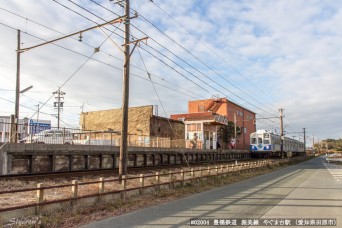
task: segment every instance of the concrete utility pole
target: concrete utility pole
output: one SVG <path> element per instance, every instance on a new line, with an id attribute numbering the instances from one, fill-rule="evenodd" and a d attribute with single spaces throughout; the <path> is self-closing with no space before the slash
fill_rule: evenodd
<path id="1" fill-rule="evenodd" d="M 315 141 L 315 137 L 313 132 L 313 143 L 312 146 L 314 150 Z"/>
<path id="2" fill-rule="evenodd" d="M 283 113 L 284 109 L 282 108 L 277 109 L 279 110 L 280 119 L 280 123 L 281 137 L 281 154 L 283 160 L 284 158 L 284 152 L 283 148 L 284 138 L 283 120 Z"/>
<path id="3" fill-rule="evenodd" d="M 127 175 L 127 144 L 128 122 L 128 116 L 129 94 L 129 81 L 130 59 L 130 44 L 129 46 L 130 38 L 130 9 L 129 0 L 125 0 L 124 11 L 125 9 L 124 22 L 125 26 L 124 43 L 124 56 L 125 54 L 124 60 L 123 79 L 122 110 L 122 126 L 121 131 L 120 152 L 119 175 L 120 183 L 122 179 L 122 175 Z"/>
<path id="4" fill-rule="evenodd" d="M 19 114 L 19 104 L 20 86 L 20 43 L 20 30 L 17 30 L 17 62 L 16 81 L 16 88 L 15 105 L 15 109 L 14 122 L 12 122 L 12 133 L 10 137 L 10 142 L 15 143 L 19 142 L 18 141 L 18 132 Z"/>
<path id="5" fill-rule="evenodd" d="M 129 97 L 129 82 L 130 62 L 130 58 L 136 47 L 139 42 L 148 39 L 148 37 L 146 37 L 132 41 L 130 41 L 130 7 L 129 0 L 125 0 L 124 11 L 125 11 L 124 20 L 125 27 L 124 42 L 123 46 L 124 46 L 124 56 L 123 82 L 122 105 L 122 126 L 121 131 L 120 152 L 119 173 L 119 177 L 120 183 L 122 180 L 122 175 L 127 175 L 127 146 L 128 124 L 128 119 Z M 130 46 L 131 42 L 135 44 L 130 52 Z M 133 18 L 137 17 L 137 13 L 136 15 Z"/>
<path id="6" fill-rule="evenodd" d="M 63 107 L 64 102 L 60 101 L 65 98 L 64 97 L 64 95 L 67 93 L 62 92 L 59 87 L 59 89 L 55 92 L 53 92 L 53 94 L 57 94 L 57 96 L 55 97 L 57 101 L 55 102 L 54 103 L 54 107 L 57 108 L 58 112 L 57 114 L 58 124 L 58 130 L 60 127 L 60 111 Z"/>
<path id="7" fill-rule="evenodd" d="M 123 18 L 124 17 L 120 17 L 113 20 L 82 30 L 62 37 L 52 40 L 36 45 L 29 47 L 21 49 L 20 44 L 20 30 L 18 30 L 18 46 L 16 52 L 17 50 L 17 75 L 16 90 L 15 111 L 14 120 L 11 125 L 11 136 L 15 136 L 10 138 L 12 143 L 13 142 L 17 142 L 18 136 L 17 138 L 18 130 L 19 110 L 19 105 L 20 83 L 20 54 L 27 51 L 31 50 L 35 48 L 43 46 L 54 42 L 60 40 L 70 37 L 77 34 L 81 34 L 83 32 L 89 31 L 93 29 L 99 28 L 104 26 L 109 25 L 116 23 L 122 22 Z M 59 122 L 58 120 L 58 124 L 59 126 Z"/>
<path id="8" fill-rule="evenodd" d="M 35 133 L 38 133 L 38 129 L 39 117 L 39 112 L 40 108 L 39 110 L 40 105 L 38 103 L 37 108 L 37 118 L 36 123 L 37 121 L 36 125 L 36 129 Z"/>
<path id="9" fill-rule="evenodd" d="M 304 136 L 304 152 L 306 155 L 306 128 L 303 128 Z"/>
<path id="10" fill-rule="evenodd" d="M 237 136 L 237 128 L 236 124 L 237 122 L 236 113 L 234 113 L 234 134 L 235 146 L 234 144 L 235 148 L 233 149 L 237 149 L 237 138 L 236 140 Z"/>

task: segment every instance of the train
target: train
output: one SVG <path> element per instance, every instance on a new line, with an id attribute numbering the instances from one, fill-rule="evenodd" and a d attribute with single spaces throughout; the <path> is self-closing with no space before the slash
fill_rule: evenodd
<path id="1" fill-rule="evenodd" d="M 272 132 L 265 130 L 259 130 L 256 132 L 251 133 L 250 138 L 250 147 L 251 157 L 276 157 L 281 156 L 281 136 Z M 283 146 L 284 156 L 289 157 L 303 155 L 305 155 L 305 148 L 304 143 L 297 140 L 285 137 L 283 139 Z"/>

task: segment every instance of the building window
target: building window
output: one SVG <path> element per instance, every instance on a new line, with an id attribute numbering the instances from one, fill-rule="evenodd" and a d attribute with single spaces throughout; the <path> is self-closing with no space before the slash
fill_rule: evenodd
<path id="1" fill-rule="evenodd" d="M 242 116 L 243 118 L 243 112 L 239 111 L 241 110 L 236 110 L 236 112 L 238 116 Z"/>
<path id="2" fill-rule="evenodd" d="M 237 115 L 243 117 L 243 112 L 242 112 L 238 110 L 237 111 Z"/>
<path id="3" fill-rule="evenodd" d="M 196 123 L 192 124 L 187 124 L 187 130 L 188 132 L 192 132 L 201 131 L 201 124 L 199 123 Z"/>
<path id="4" fill-rule="evenodd" d="M 244 128 L 244 134 L 248 133 L 247 132 L 247 128 Z"/>
<path id="5" fill-rule="evenodd" d="M 197 131 L 201 131 L 201 124 L 199 122 L 197 125 Z"/>
<path id="6" fill-rule="evenodd" d="M 247 114 L 247 120 L 253 120 L 253 116 L 249 114 Z"/>

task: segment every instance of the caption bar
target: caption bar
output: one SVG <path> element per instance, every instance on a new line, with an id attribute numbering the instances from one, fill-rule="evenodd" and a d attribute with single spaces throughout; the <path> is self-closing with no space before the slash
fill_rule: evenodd
<path id="1" fill-rule="evenodd" d="M 273 218 L 271 219 L 190 219 L 190 226 L 271 226 L 269 227 L 276 226 L 337 226 L 337 219 L 328 218 L 296 219 L 283 219 L 285 218 L 277 219 Z"/>

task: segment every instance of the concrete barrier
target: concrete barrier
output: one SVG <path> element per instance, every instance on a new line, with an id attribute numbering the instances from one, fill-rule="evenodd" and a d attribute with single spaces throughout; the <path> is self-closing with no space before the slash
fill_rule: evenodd
<path id="1" fill-rule="evenodd" d="M 31 144 L 19 144 L 7 143 L 0 150 L 0 175 L 17 174 L 43 173 L 67 171 L 95 170 L 104 169 L 116 169 L 119 165 L 119 147 L 113 146 L 79 145 Z M 170 148 L 128 147 L 128 167 L 138 167 L 158 165 L 169 165 L 208 162 L 227 161 L 234 159 L 246 159 L 250 157 L 249 151 L 223 150 L 206 150 L 192 149 Z"/>

